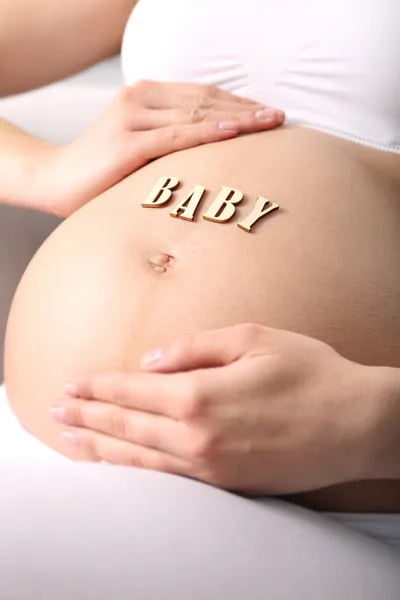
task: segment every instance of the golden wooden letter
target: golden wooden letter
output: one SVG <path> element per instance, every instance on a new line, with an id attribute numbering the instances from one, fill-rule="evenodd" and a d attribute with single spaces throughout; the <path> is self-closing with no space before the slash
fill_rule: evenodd
<path id="1" fill-rule="evenodd" d="M 179 180 L 174 177 L 160 177 L 156 184 L 151 191 L 145 202 L 141 203 L 143 207 L 156 208 L 160 207 L 165 204 L 171 199 L 172 195 L 172 190 L 179 185 Z"/>
<path id="2" fill-rule="evenodd" d="M 221 190 L 207 212 L 203 216 L 204 219 L 214 222 L 221 223 L 228 222 L 233 216 L 236 210 L 235 205 L 241 202 L 243 198 L 243 193 L 239 190 L 222 185 Z"/>
<path id="3" fill-rule="evenodd" d="M 179 218 L 189 221 L 193 221 L 195 212 L 202 198 L 205 191 L 204 187 L 196 185 L 192 190 L 186 197 L 170 214 L 172 217 Z"/>
<path id="4" fill-rule="evenodd" d="M 269 201 L 261 196 L 257 198 L 257 200 L 252 211 L 244 220 L 237 224 L 237 226 L 247 232 L 251 232 L 251 227 L 261 218 L 265 216 L 271 212 L 279 208 L 279 205 L 275 204 L 271 204 L 269 207 Z M 264 209 L 265 205 L 267 208 Z"/>

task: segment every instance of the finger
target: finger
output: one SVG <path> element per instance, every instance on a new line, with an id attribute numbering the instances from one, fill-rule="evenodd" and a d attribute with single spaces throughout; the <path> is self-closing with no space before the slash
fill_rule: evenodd
<path id="1" fill-rule="evenodd" d="M 209 108 L 215 104 L 219 100 L 248 105 L 258 104 L 254 101 L 240 96 L 221 89 L 215 86 L 190 83 L 160 82 L 145 81 L 135 86 L 135 92 L 139 94 L 143 103 L 149 108 L 161 109 L 164 108 L 174 108 L 178 106 L 184 108 Z"/>
<path id="2" fill-rule="evenodd" d="M 191 431 L 184 422 L 158 415 L 126 408 L 104 402 L 81 400 L 62 401 L 52 409 L 52 418 L 65 426 L 87 429 L 137 445 L 160 450 L 176 456 L 187 457 L 192 456 L 201 445 L 204 437 L 201 433 Z"/>
<path id="3" fill-rule="evenodd" d="M 279 110 L 262 108 L 264 109 L 254 111 L 243 111 L 239 113 L 221 113 L 213 111 L 208 111 L 205 118 L 206 121 L 225 122 L 232 121 L 238 123 L 239 133 L 250 133 L 267 130 L 279 126 L 284 122 L 285 116 L 284 112 Z"/>
<path id="4" fill-rule="evenodd" d="M 267 332 L 272 331 L 268 328 L 254 324 L 244 324 L 231 327 L 196 333 L 191 335 L 181 337 L 169 347 L 150 350 L 143 358 L 141 364 L 142 368 L 167 373 L 224 366 L 234 362 L 250 352 L 254 356 L 261 352 L 265 354 L 266 350 L 265 345 Z"/>
<path id="5" fill-rule="evenodd" d="M 222 123 L 207 122 L 191 125 L 175 125 L 158 129 L 150 130 L 145 132 L 137 133 L 133 139 L 133 148 L 135 152 L 135 156 L 137 159 L 138 141 L 137 135 L 141 136 L 139 146 L 141 150 L 139 165 L 145 164 L 149 161 L 166 155 L 170 153 L 194 147 L 200 145 L 220 141 L 235 137 L 239 134 L 240 127 L 236 121 Z"/>
<path id="6" fill-rule="evenodd" d="M 180 109 L 146 110 L 136 111 L 132 118 L 132 123 L 131 127 L 132 131 L 143 131 L 175 125 L 189 125 L 204 122 L 213 122 L 220 123 L 232 121 L 237 123 L 239 132 L 244 133 L 261 130 L 282 124 L 285 117 L 283 111 L 266 108 L 262 106 L 256 105 L 254 109 L 249 110 L 247 106 L 231 103 L 224 103 L 224 107 L 218 107 L 211 109 Z"/>
<path id="7" fill-rule="evenodd" d="M 208 398 L 205 387 L 209 383 L 197 375 L 182 373 L 170 374 L 148 373 L 141 373 L 129 374 L 121 372 L 112 372 L 110 373 L 90 373 L 75 377 L 66 385 L 64 391 L 68 396 L 107 403 L 130 409 L 152 413 L 178 420 L 185 420 L 195 413 L 205 409 Z"/>
<path id="8" fill-rule="evenodd" d="M 79 428 L 68 428 L 63 431 L 61 437 L 63 442 L 86 451 L 88 453 L 102 460 L 112 464 L 134 467 L 165 472 L 173 474 L 190 475 L 190 462 L 150 448 L 140 446 L 99 433 Z"/>

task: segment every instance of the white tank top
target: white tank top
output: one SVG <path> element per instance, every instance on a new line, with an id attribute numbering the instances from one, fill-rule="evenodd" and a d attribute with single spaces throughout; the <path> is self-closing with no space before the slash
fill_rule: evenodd
<path id="1" fill-rule="evenodd" d="M 228 0 L 140 0 L 127 25 L 122 48 L 122 65 L 128 86 L 142 79 L 195 82 L 214 85 L 286 111 L 289 122 L 317 129 L 377 148 L 400 153 L 400 0 Z"/>

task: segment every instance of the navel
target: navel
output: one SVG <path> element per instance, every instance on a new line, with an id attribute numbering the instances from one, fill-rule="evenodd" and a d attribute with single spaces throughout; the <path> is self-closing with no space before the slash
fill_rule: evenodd
<path id="1" fill-rule="evenodd" d="M 174 257 L 168 254 L 161 253 L 154 256 L 149 260 L 149 264 L 152 269 L 156 272 L 161 274 L 167 272 L 171 267 L 174 260 Z"/>

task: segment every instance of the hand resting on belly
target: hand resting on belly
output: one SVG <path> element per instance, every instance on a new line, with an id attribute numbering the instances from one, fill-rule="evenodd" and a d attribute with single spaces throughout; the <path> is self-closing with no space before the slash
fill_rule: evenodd
<path id="1" fill-rule="evenodd" d="M 183 151 L 152 162 L 74 214 L 57 229 L 35 256 L 19 286 L 10 316 L 6 346 L 6 384 L 12 406 L 23 425 L 46 444 L 74 458 L 86 459 L 85 453 L 66 449 L 60 440 L 60 428 L 51 420 L 50 409 L 68 377 L 80 372 L 98 370 L 136 371 L 141 356 L 148 348 L 168 345 L 181 335 L 250 321 L 311 336 L 331 344 L 342 356 L 363 364 L 400 366 L 400 331 L 398 327 L 400 225 L 399 184 L 369 166 L 376 153 L 308 129 L 288 128 L 277 131 L 253 135 Z M 206 189 L 193 222 L 171 217 L 169 205 L 156 210 L 141 206 L 160 177 L 174 177 L 181 182 L 172 210 L 198 185 Z M 210 209 L 223 185 L 245 193 L 228 223 L 214 223 L 200 217 Z M 258 195 L 280 206 L 255 225 L 251 236 L 235 225 L 250 215 Z M 160 255 L 174 257 L 166 271 L 156 272 L 151 260 Z"/>

